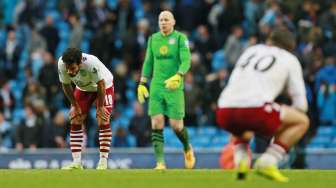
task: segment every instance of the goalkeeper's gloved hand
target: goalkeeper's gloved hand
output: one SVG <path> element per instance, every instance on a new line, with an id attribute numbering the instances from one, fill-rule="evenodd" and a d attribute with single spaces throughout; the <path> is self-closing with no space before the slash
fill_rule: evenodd
<path id="1" fill-rule="evenodd" d="M 174 90 L 180 87 L 180 86 L 182 82 L 182 74 L 178 73 L 168 79 L 166 80 L 165 80 L 164 84 L 165 82 L 165 87 L 170 90 Z"/>
<path id="2" fill-rule="evenodd" d="M 145 85 L 146 84 L 146 80 L 145 78 L 141 78 L 141 80 L 138 86 L 137 90 L 137 94 L 138 100 L 141 104 L 145 102 L 145 97 L 146 99 L 149 95 L 149 94 L 148 90 Z"/>

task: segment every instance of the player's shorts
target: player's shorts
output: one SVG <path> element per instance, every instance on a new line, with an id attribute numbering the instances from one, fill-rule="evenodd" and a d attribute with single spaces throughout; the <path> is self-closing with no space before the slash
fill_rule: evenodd
<path id="1" fill-rule="evenodd" d="M 93 103 L 96 102 L 96 106 L 97 104 L 96 100 L 97 98 L 97 92 L 91 92 L 79 90 L 77 87 L 74 92 L 74 94 L 75 100 L 79 103 L 81 110 L 83 114 L 87 114 L 89 111 Z M 111 113 L 113 109 L 114 105 L 114 86 L 110 87 L 105 90 L 105 95 L 104 106 L 109 113 Z"/>
<path id="2" fill-rule="evenodd" d="M 180 120 L 184 118 L 185 114 L 185 108 L 184 91 L 179 89 L 178 90 L 170 91 L 166 89 L 162 88 L 159 88 L 151 87 L 150 91 L 149 104 L 149 108 L 148 112 L 150 116 L 158 115 L 159 114 L 163 114 L 167 116 L 172 119 Z"/>
<path id="3" fill-rule="evenodd" d="M 225 129 L 235 135 L 239 136 L 246 131 L 252 131 L 258 134 L 265 136 L 273 136 L 277 130 L 280 126 L 281 122 L 280 117 L 280 106 L 275 103 L 267 103 L 261 107 L 241 108 L 219 108 L 216 113 L 217 122 L 221 128 Z"/>

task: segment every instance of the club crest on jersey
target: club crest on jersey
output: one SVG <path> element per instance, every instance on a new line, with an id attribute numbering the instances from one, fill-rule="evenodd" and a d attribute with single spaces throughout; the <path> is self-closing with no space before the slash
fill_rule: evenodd
<path id="1" fill-rule="evenodd" d="M 170 45 L 176 44 L 174 43 L 176 42 L 175 38 L 170 38 L 168 42 Z"/>
<path id="2" fill-rule="evenodd" d="M 159 50 L 161 55 L 166 55 L 168 52 L 168 48 L 165 44 L 164 46 L 161 46 Z"/>

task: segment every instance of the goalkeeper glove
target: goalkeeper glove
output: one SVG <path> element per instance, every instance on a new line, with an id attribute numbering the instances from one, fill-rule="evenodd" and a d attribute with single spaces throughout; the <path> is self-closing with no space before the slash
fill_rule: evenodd
<path id="1" fill-rule="evenodd" d="M 147 79 L 143 78 L 145 79 L 142 78 L 139 85 L 138 84 L 137 93 L 138 100 L 141 104 L 145 102 L 145 97 L 146 99 L 149 95 L 148 89 L 147 89 L 145 85 L 146 81 L 145 80 Z"/>
<path id="2" fill-rule="evenodd" d="M 168 79 L 166 80 L 165 80 L 164 84 L 165 82 L 165 87 L 170 90 L 174 90 L 180 87 L 180 86 L 182 82 L 182 74 L 178 73 Z"/>

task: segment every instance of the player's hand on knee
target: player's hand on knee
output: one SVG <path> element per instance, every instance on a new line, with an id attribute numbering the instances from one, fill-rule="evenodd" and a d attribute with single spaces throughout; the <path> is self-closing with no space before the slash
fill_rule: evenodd
<path id="1" fill-rule="evenodd" d="M 180 87 L 180 86 L 182 82 L 182 75 L 178 73 L 168 79 L 166 80 L 165 80 L 164 84 L 165 82 L 165 87 L 170 90 L 174 90 Z"/>
<path id="2" fill-rule="evenodd" d="M 110 117 L 110 113 L 108 111 L 105 107 L 98 107 L 97 110 L 97 115 L 96 113 L 97 118 L 99 118 L 103 120 L 104 121 L 109 121 Z"/>
<path id="3" fill-rule="evenodd" d="M 81 119 L 82 113 L 81 109 L 79 105 L 72 105 L 70 109 L 69 115 L 70 119 L 70 121 L 76 120 L 77 121 Z"/>
<path id="4" fill-rule="evenodd" d="M 141 104 L 145 102 L 145 97 L 146 99 L 149 95 L 149 94 L 148 90 L 144 84 L 139 84 L 137 90 L 137 94 L 138 100 Z"/>

